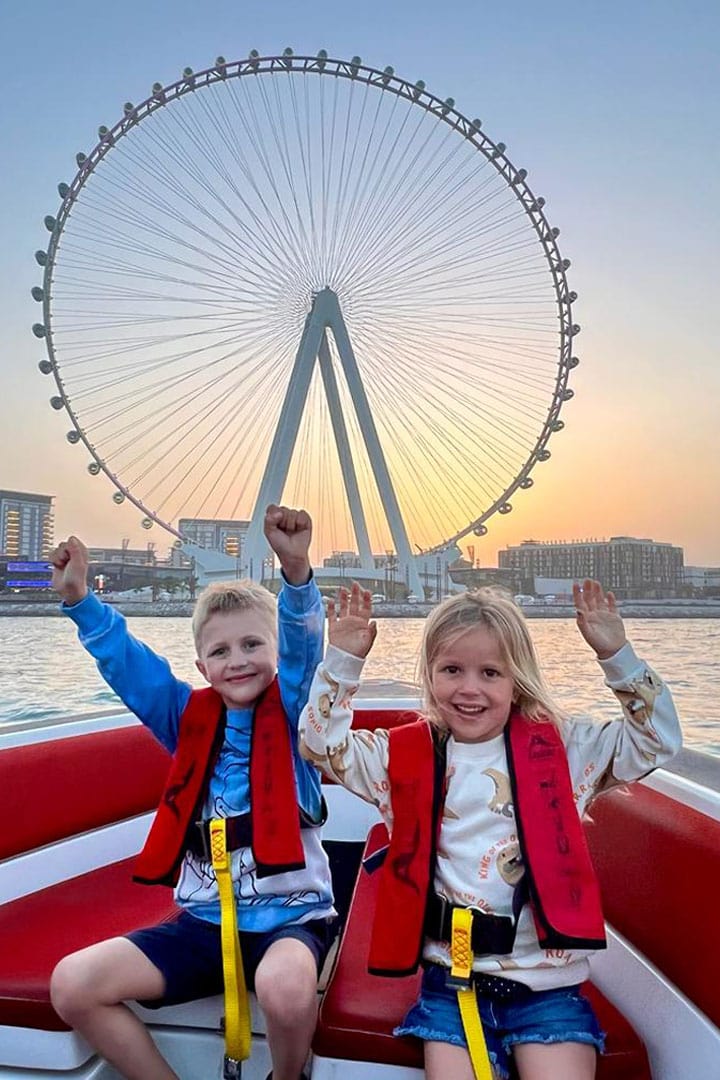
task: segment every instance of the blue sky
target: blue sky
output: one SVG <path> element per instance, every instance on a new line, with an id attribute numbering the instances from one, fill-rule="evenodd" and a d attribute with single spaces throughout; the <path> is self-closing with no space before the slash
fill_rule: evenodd
<path id="1" fill-rule="evenodd" d="M 122 5 L 75 0 L 58 5 L 38 0 L 29 6 L 6 2 L 0 9 L 4 81 L 0 128 L 3 149 L 0 268 L 2 457 L 0 487 L 55 494 L 58 536 L 73 530 L 93 543 L 116 543 L 123 534 L 142 540 L 135 514 L 113 508 L 106 485 L 87 476 L 84 459 L 63 439 L 68 422 L 48 407 L 51 385 L 36 369 L 43 352 L 29 330 L 39 313 L 29 291 L 41 278 L 32 253 L 48 241 L 41 219 L 58 208 L 57 182 L 73 178 L 75 153 L 93 147 L 98 124 L 114 124 L 125 101 L 143 101 L 154 81 L 172 82 L 187 64 L 199 71 L 221 53 L 229 59 L 291 47 L 298 53 L 326 48 L 331 56 L 359 55 L 372 67 L 392 65 L 399 76 L 423 80 L 440 97 L 452 96 L 463 114 L 482 117 L 488 135 L 506 143 L 513 163 L 527 168 L 534 192 L 545 196 L 548 219 L 560 228 L 562 252 L 572 260 L 571 283 L 580 296 L 575 313 L 584 330 L 577 346 L 582 363 L 573 380 L 576 397 L 564 414 L 567 426 L 537 487 L 517 499 L 514 513 L 493 524 L 479 555 L 492 565 L 496 547 L 526 538 L 557 539 L 617 535 L 651 536 L 684 546 L 688 563 L 720 565 L 720 366 L 718 355 L 718 52 L 720 45 L 720 7 L 715 3 L 527 3 L 438 3 L 370 0 L 360 5 L 321 2 L 207 3 L 126 0 Z"/>

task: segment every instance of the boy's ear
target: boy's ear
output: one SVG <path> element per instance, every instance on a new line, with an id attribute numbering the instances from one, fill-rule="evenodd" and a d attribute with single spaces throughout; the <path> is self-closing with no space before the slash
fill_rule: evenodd
<path id="1" fill-rule="evenodd" d="M 200 660 L 196 658 L 195 663 L 196 667 L 206 680 L 206 681 L 210 682 L 209 676 L 208 676 L 205 664 Z"/>

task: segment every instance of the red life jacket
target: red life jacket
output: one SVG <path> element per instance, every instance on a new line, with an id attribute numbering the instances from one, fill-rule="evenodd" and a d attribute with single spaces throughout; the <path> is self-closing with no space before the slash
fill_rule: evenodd
<path id="1" fill-rule="evenodd" d="M 145 844 L 134 865 L 134 879 L 140 883 L 175 885 L 187 846 L 187 836 L 201 812 L 214 766 L 225 735 L 226 711 L 221 697 L 212 687 L 193 691 L 180 720 L 178 742 L 162 798 Z M 278 682 L 276 677 L 256 703 L 253 716 L 250 761 L 250 797 L 253 853 L 259 877 L 304 868 L 305 862 L 301 839 L 294 771 L 288 724 L 281 702 Z"/>
<path id="2" fill-rule="evenodd" d="M 574 801 L 565 748 L 556 727 L 548 722 L 534 722 L 514 712 L 504 730 L 518 836 L 539 942 L 543 948 L 597 949 L 606 947 L 599 887 Z M 382 867 L 368 966 L 372 974 L 402 976 L 416 971 L 422 952 L 427 899 L 433 886 L 434 859 L 445 793 L 445 748 L 434 739 L 432 726 L 425 720 L 393 729 L 390 733 L 388 773 L 393 811 L 393 829 L 387 854 Z"/>

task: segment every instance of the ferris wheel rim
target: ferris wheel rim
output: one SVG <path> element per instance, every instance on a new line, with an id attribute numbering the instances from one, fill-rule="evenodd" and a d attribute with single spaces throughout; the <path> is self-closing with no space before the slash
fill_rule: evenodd
<path id="1" fill-rule="evenodd" d="M 103 472 L 122 496 L 146 516 L 142 523 L 148 529 L 153 522 L 178 539 L 185 539 L 180 531 L 134 495 L 109 466 L 93 444 L 68 398 L 55 352 L 51 298 L 56 253 L 73 205 L 97 166 L 116 145 L 119 140 L 150 115 L 189 94 L 224 81 L 253 75 L 257 77 L 296 73 L 326 75 L 361 82 L 400 97 L 456 130 L 486 159 L 512 191 L 536 233 L 551 274 L 559 321 L 559 354 L 552 398 L 540 433 L 513 481 L 482 513 L 464 527 L 427 548 L 418 548 L 418 556 L 434 554 L 449 548 L 471 533 L 482 537 L 487 531 L 485 523 L 497 513 L 508 513 L 513 507 L 507 500 L 519 489 L 532 486 L 530 475 L 536 465 L 550 456 L 547 446 L 551 436 L 563 426 L 559 418 L 563 404 L 574 395 L 568 386 L 570 372 L 579 362 L 572 354 L 573 340 L 580 328 L 572 322 L 572 305 L 577 297 L 569 288 L 566 271 L 571 263 L 562 257 L 556 240 L 560 230 L 551 227 L 543 210 L 545 200 L 535 195 L 526 181 L 527 170 L 514 167 L 507 155 L 505 145 L 486 136 L 479 121 L 467 119 L 451 98 L 443 100 L 426 89 L 424 83 L 414 83 L 397 76 L 392 68 L 378 69 L 364 64 L 319 55 L 296 55 L 287 50 L 283 55 L 251 55 L 246 59 L 216 64 L 196 73 L 188 69 L 180 79 L 166 85 L 155 84 L 152 94 L 137 106 L 125 104 L 123 117 L 111 128 L 106 128 L 89 154 L 76 154 L 78 169 L 70 184 L 60 184 L 62 202 L 55 218 L 45 218 L 50 238 L 43 263 L 42 334 L 59 396 L 51 400 L 55 409 L 65 408 L 75 433 L 93 459 L 92 473 Z"/>

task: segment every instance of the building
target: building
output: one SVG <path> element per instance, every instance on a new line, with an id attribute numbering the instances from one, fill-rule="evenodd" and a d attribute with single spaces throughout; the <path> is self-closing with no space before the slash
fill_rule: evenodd
<path id="1" fill-rule="evenodd" d="M 514 594 L 518 592 L 518 586 L 519 575 L 513 570 L 473 565 L 467 559 L 459 559 L 450 565 L 448 571 L 451 581 L 468 589 L 475 589 L 488 586 L 501 587 Z"/>
<path id="2" fill-rule="evenodd" d="M 182 589 L 189 590 L 192 596 L 194 588 L 192 559 L 185 559 L 183 566 L 171 560 L 159 561 L 153 541 L 144 547 L 130 548 L 128 540 L 123 540 L 121 547 L 94 547 L 88 549 L 90 567 L 87 581 L 95 591 L 103 593 L 125 593 L 144 588 L 151 588 L 155 600 L 162 589 L 175 593 Z"/>
<path id="3" fill-rule="evenodd" d="M 12 557 L 0 555 L 0 593 L 5 598 L 6 594 L 21 594 L 24 599 L 31 599 L 43 594 L 50 590 L 52 585 L 52 568 L 47 560 L 18 560 Z"/>
<path id="4" fill-rule="evenodd" d="M 186 541 L 208 550 L 220 552 L 236 559 L 241 563 L 244 544 L 250 524 L 249 520 L 191 519 L 179 519 L 178 530 Z"/>
<path id="5" fill-rule="evenodd" d="M 35 561 L 47 559 L 54 545 L 53 540 L 54 521 L 53 516 L 53 497 L 35 494 L 0 490 L 0 553 L 12 559 Z"/>
<path id="6" fill-rule="evenodd" d="M 239 578 L 252 575 L 252 568 L 247 566 L 244 557 L 245 541 L 250 524 L 247 520 L 200 519 L 179 519 L 178 529 L 187 543 L 195 545 L 208 551 L 217 552 L 235 560 L 235 576 Z M 171 552 L 169 561 L 173 565 L 185 568 L 195 563 L 182 551 L 182 541 L 176 541 L 176 545 Z M 225 569 L 224 576 L 232 576 L 232 571 Z"/>
<path id="7" fill-rule="evenodd" d="M 533 593 L 536 577 L 579 581 L 585 578 L 594 578 L 620 598 L 669 598 L 683 595 L 683 549 L 667 543 L 629 537 L 613 537 L 608 541 L 589 540 L 568 543 L 528 540 L 499 552 L 498 561 L 500 567 L 515 570 L 520 578 L 519 586 L 523 593 Z"/>
<path id="8" fill-rule="evenodd" d="M 90 563 L 96 563 L 126 565 L 156 565 L 157 560 L 153 545 L 149 545 L 145 548 L 132 549 L 124 544 L 121 548 L 96 547 L 87 549 Z"/>
<path id="9" fill-rule="evenodd" d="M 323 559 L 323 566 L 327 568 L 338 568 L 342 571 L 346 569 L 354 569 L 361 568 L 362 563 L 359 555 L 352 551 L 333 551 L 331 555 Z"/>
<path id="10" fill-rule="evenodd" d="M 684 566 L 684 581 L 691 595 L 700 598 L 711 598 L 720 596 L 720 567 L 708 567 Z"/>

